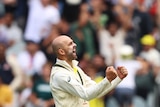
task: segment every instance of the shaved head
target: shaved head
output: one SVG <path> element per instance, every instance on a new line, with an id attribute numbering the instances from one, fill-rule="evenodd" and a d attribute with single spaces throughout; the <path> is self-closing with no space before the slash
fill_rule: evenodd
<path id="1" fill-rule="evenodd" d="M 59 36 L 53 40 L 52 45 L 52 47 L 53 51 L 57 58 L 65 60 L 70 60 L 67 62 L 74 60 L 72 59 L 76 59 L 77 58 L 76 51 L 76 44 L 74 42 L 69 36 L 65 35 L 61 35 Z"/>
<path id="2" fill-rule="evenodd" d="M 66 35 L 61 35 L 59 36 L 53 40 L 52 45 L 53 52 L 57 55 L 58 55 L 58 49 L 63 48 L 63 46 L 64 46 L 66 41 L 69 39 L 72 39 Z"/>

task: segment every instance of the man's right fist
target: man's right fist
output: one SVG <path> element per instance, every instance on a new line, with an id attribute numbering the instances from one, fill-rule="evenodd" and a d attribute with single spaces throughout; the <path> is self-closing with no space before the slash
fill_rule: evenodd
<path id="1" fill-rule="evenodd" d="M 127 69 L 123 66 L 119 66 L 118 68 L 117 66 L 117 73 L 119 77 L 119 78 L 123 79 L 124 78 L 128 75 L 128 73 Z"/>
<path id="2" fill-rule="evenodd" d="M 116 78 L 117 77 L 117 73 L 113 66 L 109 66 L 111 67 L 107 67 L 106 72 L 106 77 L 110 82 Z"/>

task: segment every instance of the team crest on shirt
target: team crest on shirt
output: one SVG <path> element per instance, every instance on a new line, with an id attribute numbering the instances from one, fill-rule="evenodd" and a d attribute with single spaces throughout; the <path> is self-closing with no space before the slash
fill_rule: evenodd
<path id="1" fill-rule="evenodd" d="M 67 78 L 67 82 L 70 82 L 71 81 L 71 77 L 70 76 Z"/>

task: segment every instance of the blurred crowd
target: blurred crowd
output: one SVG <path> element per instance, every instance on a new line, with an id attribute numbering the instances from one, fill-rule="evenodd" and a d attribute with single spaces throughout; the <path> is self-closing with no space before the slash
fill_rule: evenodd
<path id="1" fill-rule="evenodd" d="M 49 85 L 50 71 L 56 60 L 55 56 L 52 51 L 51 43 L 54 38 L 60 35 L 67 35 L 71 37 L 77 45 L 77 52 L 79 65 L 85 72 L 88 75 L 97 83 L 103 79 L 105 74 L 105 70 L 107 66 L 112 66 L 116 67 L 120 65 L 125 66 L 128 70 L 128 76 L 113 90 L 108 94 L 102 98 L 97 98 L 90 101 L 91 107 L 160 107 L 160 0 L 0 0 L 0 107 L 54 107 L 54 101 L 51 94 Z"/>

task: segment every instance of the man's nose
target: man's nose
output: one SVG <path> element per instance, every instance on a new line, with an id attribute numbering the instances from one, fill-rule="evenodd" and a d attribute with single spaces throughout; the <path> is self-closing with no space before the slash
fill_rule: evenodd
<path id="1" fill-rule="evenodd" d="M 78 44 L 74 43 L 74 46 L 77 47 L 77 45 Z"/>

